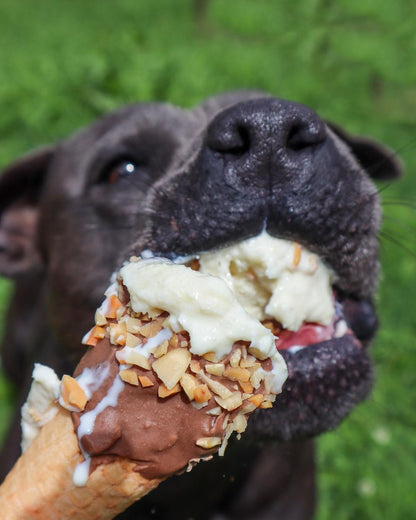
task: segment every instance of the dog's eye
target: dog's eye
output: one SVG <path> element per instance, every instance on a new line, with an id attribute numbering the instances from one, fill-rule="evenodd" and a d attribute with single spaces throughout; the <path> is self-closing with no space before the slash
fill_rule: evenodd
<path id="1" fill-rule="evenodd" d="M 126 177 L 134 173 L 136 169 L 135 163 L 129 160 L 122 160 L 110 166 L 105 172 L 105 175 L 102 176 L 102 180 L 111 183 L 115 183 L 119 178 Z"/>

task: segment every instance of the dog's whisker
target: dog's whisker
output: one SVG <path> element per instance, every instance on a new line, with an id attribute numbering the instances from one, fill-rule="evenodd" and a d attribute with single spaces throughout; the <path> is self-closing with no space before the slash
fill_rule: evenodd
<path id="1" fill-rule="evenodd" d="M 400 147 L 396 150 L 392 151 L 390 154 L 386 155 L 384 159 L 379 161 L 371 166 L 366 168 L 369 175 L 376 174 L 379 169 L 382 169 L 382 167 L 392 161 L 397 161 L 400 165 L 400 157 L 404 155 L 404 153 L 415 148 L 416 144 L 416 138 L 412 138 Z M 384 187 L 380 189 L 383 191 Z"/>
<path id="2" fill-rule="evenodd" d="M 406 224 L 399 219 L 391 216 L 389 215 L 384 214 L 383 216 L 383 220 L 387 220 L 391 222 L 405 230 L 416 234 L 416 228 L 413 228 L 413 227 Z"/>
<path id="3" fill-rule="evenodd" d="M 390 183 L 386 183 L 382 186 L 377 188 L 377 194 L 381 194 L 382 193 L 388 189 L 392 186 L 393 186 L 393 183 L 389 182 Z"/>
<path id="4" fill-rule="evenodd" d="M 416 199 L 415 201 L 403 199 L 389 199 L 387 200 L 383 200 L 382 203 L 383 206 L 402 206 L 407 207 L 411 209 L 416 209 Z"/>
<path id="5" fill-rule="evenodd" d="M 390 242 L 399 247 L 407 253 L 416 258 L 416 251 L 414 251 L 408 247 L 403 243 L 395 237 L 385 231 L 380 231 L 379 234 L 379 238 L 383 239 Z"/>

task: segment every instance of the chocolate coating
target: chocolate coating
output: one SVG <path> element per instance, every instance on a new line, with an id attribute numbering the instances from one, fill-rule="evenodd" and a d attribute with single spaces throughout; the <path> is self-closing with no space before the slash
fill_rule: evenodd
<path id="1" fill-rule="evenodd" d="M 159 398 L 157 394 L 158 384 L 152 371 L 148 371 L 135 367 L 139 375 L 145 375 L 157 383 L 152 387 L 144 388 L 126 383 L 119 396 L 117 406 L 105 408 L 97 417 L 92 433 L 81 438 L 81 445 L 92 457 L 92 468 L 117 456 L 137 461 L 136 469 L 146 478 L 150 479 L 168 476 L 184 469 L 190 460 L 207 456 L 217 451 L 217 448 L 203 449 L 196 445 L 196 440 L 203 437 L 223 437 L 224 414 L 213 416 L 206 414 L 208 407 L 198 410 L 189 402 L 182 392 L 163 399 Z M 117 348 L 111 345 L 108 339 L 104 339 L 86 353 L 73 374 L 77 376 L 86 368 L 92 368 L 106 362 L 110 363 L 109 375 L 102 385 L 92 396 L 83 412 L 72 414 L 75 428 L 78 428 L 82 414 L 94 409 L 105 396 L 115 377 L 118 377 L 119 365 L 115 357 Z"/>

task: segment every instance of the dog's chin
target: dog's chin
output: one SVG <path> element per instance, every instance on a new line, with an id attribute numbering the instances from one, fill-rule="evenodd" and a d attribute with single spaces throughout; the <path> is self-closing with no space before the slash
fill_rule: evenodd
<path id="1" fill-rule="evenodd" d="M 314 436 L 337 427 L 355 406 L 369 395 L 372 385 L 372 370 L 369 358 L 363 347 L 350 334 L 340 338 L 336 338 L 310 345 L 298 351 L 284 350 L 280 352 L 287 363 L 289 375 L 282 392 L 277 398 L 273 411 L 273 416 L 265 411 L 258 411 L 249 425 L 250 433 L 265 440 L 273 437 L 283 441 L 300 439 Z"/>

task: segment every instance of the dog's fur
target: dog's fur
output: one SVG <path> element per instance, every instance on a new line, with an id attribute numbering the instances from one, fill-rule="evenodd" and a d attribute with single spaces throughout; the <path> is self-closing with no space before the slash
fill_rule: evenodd
<path id="1" fill-rule="evenodd" d="M 375 332 L 376 320 L 371 302 L 378 279 L 378 231 L 381 220 L 377 192 L 369 177 L 384 179 L 396 177 L 401 168 L 389 151 L 369 140 L 350 137 L 339 128 L 324 123 L 311 109 L 255 92 L 237 92 L 215 97 L 189 112 L 163 103 L 130 105 L 104 117 L 67 140 L 25 156 L 6 169 L 0 179 L 0 272 L 15 279 L 15 291 L 10 307 L 2 349 L 4 371 L 21 387 L 20 403 L 26 395 L 34 360 L 51 365 L 61 374 L 70 372 L 83 353 L 79 340 L 88 328 L 112 273 L 126 258 L 147 248 L 162 256 L 185 255 L 215 248 L 256 235 L 265 229 L 272 235 L 298 241 L 321 256 L 337 275 L 337 292 L 344 299 L 350 325 L 365 344 Z M 189 475 L 173 478 L 137 505 L 134 518 L 301 519 L 311 518 L 314 502 L 313 449 L 310 441 L 296 442 L 336 426 L 355 404 L 365 397 L 371 385 L 371 366 L 364 349 L 345 338 L 305 349 L 294 356 L 285 353 L 289 368 L 289 379 L 275 409 L 257 413 L 242 440 L 230 446 L 224 458 L 198 467 Z M 4 474 L 18 454 L 18 415 L 3 450 L 2 469 Z M 132 174 L 124 168 L 125 160 L 137 166 Z"/>

